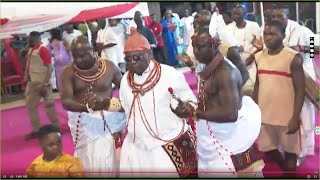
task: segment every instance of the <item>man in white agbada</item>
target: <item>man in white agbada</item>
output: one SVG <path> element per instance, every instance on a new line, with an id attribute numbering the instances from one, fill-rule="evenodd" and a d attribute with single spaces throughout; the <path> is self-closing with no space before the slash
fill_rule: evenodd
<path id="1" fill-rule="evenodd" d="M 121 79 L 121 74 L 117 67 L 112 62 L 101 60 L 93 56 L 93 49 L 88 40 L 85 36 L 80 36 L 74 40 L 71 47 L 71 51 L 74 58 L 73 64 L 66 67 L 61 75 L 63 76 L 62 83 L 61 98 L 63 106 L 68 112 L 68 124 L 70 128 L 75 148 L 75 156 L 79 158 L 83 163 L 85 172 L 89 172 L 85 176 L 96 177 L 116 177 L 114 173 L 119 171 L 116 161 L 115 148 L 115 140 L 118 140 L 118 134 L 125 126 L 125 114 L 118 112 L 112 112 L 120 109 L 113 109 L 117 101 L 112 97 L 112 83 L 119 87 Z M 118 99 L 118 106 L 121 106 Z M 100 173 L 105 171 L 105 175 Z"/>
<path id="2" fill-rule="evenodd" d="M 242 176 L 237 172 L 253 172 L 253 174 L 243 174 L 244 177 L 253 176 L 262 176 L 262 170 L 264 166 L 261 153 L 254 144 L 259 134 L 261 125 L 261 113 L 259 107 L 250 97 L 246 96 L 242 97 L 242 79 L 239 70 L 219 52 L 219 37 L 212 38 L 209 33 L 209 28 L 200 25 L 195 35 L 192 40 L 195 56 L 199 62 L 205 64 L 204 69 L 199 73 L 200 77 L 200 81 L 198 107 L 194 115 L 199 120 L 197 123 L 197 149 L 199 157 L 199 163 L 198 167 L 199 177 L 236 177 Z M 225 172 L 225 174 L 211 174 L 215 172 Z"/>
<path id="3" fill-rule="evenodd" d="M 196 170 L 197 172 L 197 160 L 194 139 L 184 118 L 190 117 L 194 107 L 188 103 L 191 102 L 195 103 L 196 99 L 192 91 L 186 81 L 182 73 L 178 72 L 172 67 L 158 63 L 152 59 L 150 45 L 146 38 L 137 32 L 135 28 L 131 28 L 131 33 L 125 45 L 125 55 L 128 71 L 122 79 L 120 87 L 120 98 L 122 106 L 125 111 L 128 122 L 128 133 L 125 139 L 122 147 L 120 165 L 120 176 L 129 177 L 197 177 Z M 172 96 L 168 91 L 170 88 L 176 96 L 181 99 L 179 102 L 173 100 Z"/>
<path id="4" fill-rule="evenodd" d="M 308 28 L 300 26 L 297 22 L 288 19 L 288 15 L 289 13 L 288 9 L 279 7 L 279 8 L 273 10 L 272 15 L 272 19 L 282 22 L 286 29 L 285 34 L 286 36 L 284 40 L 284 45 L 292 48 L 302 53 L 304 59 L 303 64 L 304 71 L 309 74 L 310 77 L 314 80 L 316 80 L 316 66 L 313 64 L 315 63 L 313 58 L 310 58 L 309 49 L 305 49 L 305 47 L 310 46 L 310 36 L 316 37 Z M 314 137 L 315 119 L 315 106 L 311 103 L 309 99 L 305 98 L 304 104 L 301 111 L 301 121 L 302 119 L 301 134 L 302 152 L 300 158 L 304 157 L 308 155 L 314 155 L 314 145 L 315 141 Z M 297 164 L 300 164 L 304 159 L 300 159 Z"/>
<path id="5" fill-rule="evenodd" d="M 77 30 L 73 28 L 73 24 L 67 24 L 64 26 L 63 39 L 65 39 L 69 46 L 70 47 L 73 40 L 77 37 L 82 35 L 81 31 Z"/>
<path id="6" fill-rule="evenodd" d="M 232 17 L 234 21 L 234 22 L 230 23 L 225 29 L 227 31 L 237 40 L 237 44 L 239 47 L 241 53 L 241 57 L 243 61 L 246 65 L 249 72 L 250 77 L 248 81 L 246 83 L 244 87 L 245 90 L 253 90 L 254 82 L 255 84 L 256 74 L 256 66 L 254 62 L 253 63 L 254 56 L 253 56 L 257 51 L 258 53 L 257 48 L 253 45 L 253 41 L 260 38 L 261 31 L 259 26 L 256 22 L 250 21 L 244 19 L 245 15 L 245 10 L 243 6 L 238 6 L 232 9 Z"/>
<path id="7" fill-rule="evenodd" d="M 211 35 L 214 30 L 213 28 L 216 28 L 215 31 L 220 32 L 224 30 L 224 28 L 228 25 L 225 22 L 224 18 L 223 20 L 223 15 L 219 14 L 219 10 L 216 6 L 215 11 L 216 12 L 213 12 L 210 23 L 209 27 L 210 25 L 210 33 Z"/>
<path id="8" fill-rule="evenodd" d="M 126 42 L 126 28 L 123 24 L 119 23 L 117 19 L 109 19 L 109 26 L 118 37 L 119 41 L 118 41 L 117 45 L 120 49 L 121 53 L 122 51 L 123 57 L 122 55 L 123 59 L 124 59 L 124 53 L 123 55 L 125 40 Z M 126 71 L 125 67 L 124 60 L 121 60 L 120 59 L 119 67 L 121 71 L 121 72 L 125 73 Z"/>
<path id="9" fill-rule="evenodd" d="M 183 32 L 182 30 L 183 38 L 183 46 L 184 52 L 187 52 L 189 46 L 191 46 L 191 39 L 193 28 L 193 24 L 194 18 L 192 15 L 191 17 L 188 9 L 186 9 L 185 12 L 184 16 L 181 20 L 181 21 L 184 25 Z"/>
<path id="10" fill-rule="evenodd" d="M 104 29 L 99 30 L 97 36 L 97 47 L 98 51 L 101 51 L 101 58 L 111 61 L 114 65 L 120 69 L 121 65 L 125 62 L 124 59 L 123 48 L 122 50 L 121 43 L 123 42 L 120 38 L 108 24 Z M 122 69 L 121 67 L 121 71 L 124 71 L 123 67 Z M 112 24 L 114 22 L 112 21 L 111 21 Z M 109 23 L 110 24 L 110 20 Z"/>
<path id="11" fill-rule="evenodd" d="M 126 29 L 124 25 L 120 23 L 119 23 L 117 19 L 108 19 L 109 25 L 109 26 L 117 36 L 118 36 L 120 40 L 118 44 L 122 52 L 124 51 L 124 46 L 126 39 Z"/>

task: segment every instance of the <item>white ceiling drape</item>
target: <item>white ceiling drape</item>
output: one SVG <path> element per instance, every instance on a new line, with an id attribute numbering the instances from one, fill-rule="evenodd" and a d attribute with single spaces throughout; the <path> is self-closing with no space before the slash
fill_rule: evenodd
<path id="1" fill-rule="evenodd" d="M 93 3 L 69 2 L 60 3 L 58 2 L 40 2 L 42 3 L 35 2 L 27 3 L 13 2 L 15 3 L 7 2 L 5 3 L 1 3 L 1 18 L 8 18 L 9 21 L 0 27 L 0 39 L 10 38 L 12 34 L 27 34 L 33 31 L 43 32 L 69 22 L 75 23 L 78 22 L 82 22 L 100 18 L 133 18 L 135 11 L 140 11 L 144 16 L 148 16 L 149 12 L 147 3 L 133 2 L 124 2 L 120 3 L 112 2 L 91 2 Z"/>

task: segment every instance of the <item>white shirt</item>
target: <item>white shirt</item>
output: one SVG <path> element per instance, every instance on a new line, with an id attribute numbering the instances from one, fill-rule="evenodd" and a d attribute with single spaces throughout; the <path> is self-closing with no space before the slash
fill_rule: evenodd
<path id="1" fill-rule="evenodd" d="M 49 44 L 49 40 L 51 37 L 51 36 L 50 32 L 44 32 L 41 36 L 41 41 L 43 45 L 47 46 Z"/>
<path id="2" fill-rule="evenodd" d="M 225 30 L 231 33 L 235 38 L 237 40 L 238 46 L 242 46 L 244 48 L 244 52 L 242 53 L 241 54 L 243 60 L 245 61 L 248 56 L 249 58 L 250 54 L 251 54 L 257 50 L 251 43 L 255 35 L 257 39 L 259 39 L 261 34 L 261 30 L 259 26 L 256 22 L 246 20 L 246 25 L 244 28 L 240 29 L 237 27 L 235 22 L 233 22 L 226 26 Z"/>
<path id="3" fill-rule="evenodd" d="M 238 45 L 237 41 L 231 33 L 231 32 L 225 30 L 226 26 L 226 25 L 223 19 L 222 15 L 218 14 L 219 13 L 214 12 L 211 18 L 209 26 L 209 32 L 212 37 L 215 37 L 218 32 L 219 37 L 221 40 L 223 42 L 231 46 L 236 46 Z"/>
<path id="4" fill-rule="evenodd" d="M 126 30 L 124 25 L 119 23 L 115 26 L 109 26 L 109 29 L 110 27 L 117 36 L 118 36 L 120 41 L 118 42 L 119 48 L 120 46 L 122 53 L 124 50 L 124 46 L 126 39 Z"/>
<path id="5" fill-rule="evenodd" d="M 216 34 L 211 32 L 214 31 L 220 31 L 220 29 L 223 29 L 227 26 L 226 23 L 225 23 L 222 15 L 217 13 L 218 12 L 214 12 L 211 17 L 209 28 L 210 34 Z"/>
<path id="6" fill-rule="evenodd" d="M 112 47 L 103 49 L 101 53 L 101 57 L 112 62 L 118 67 L 119 67 L 119 63 L 124 63 L 124 55 L 123 51 L 119 45 L 119 42 L 121 45 L 121 42 L 118 36 L 113 31 L 108 25 L 107 27 L 98 31 L 97 38 L 97 43 L 102 43 L 105 45 L 110 43 L 114 43 L 118 44 Z"/>
<path id="7" fill-rule="evenodd" d="M 302 40 L 304 41 L 300 40 L 300 44 L 306 46 L 310 46 L 310 37 L 314 37 L 314 44 L 315 46 L 319 46 L 319 37 L 317 37 L 317 35 L 313 33 L 310 29 L 304 26 L 301 26 L 301 27 L 303 31 L 304 36 L 303 37 L 304 40 Z"/>
<path id="8" fill-rule="evenodd" d="M 135 19 L 126 19 L 128 20 L 124 20 L 124 21 L 126 25 L 127 30 L 126 28 L 126 34 L 129 35 L 131 34 L 130 29 L 132 27 L 137 28 L 137 26 L 134 20 Z M 144 25 L 144 20 L 143 23 Z"/>
<path id="9" fill-rule="evenodd" d="M 163 139 L 168 140 L 176 137 L 182 129 L 183 122 L 184 120 L 175 115 L 170 109 L 171 95 L 168 91 L 168 87 L 172 87 L 177 97 L 184 101 L 189 101 L 196 102 L 196 98 L 185 79 L 183 74 L 172 67 L 161 64 L 161 76 L 159 81 L 154 88 L 143 95 L 139 95 L 141 101 L 141 105 L 146 116 L 148 122 L 155 133 L 157 133 L 155 122 L 157 122 L 158 132 L 158 136 Z M 135 106 L 135 141 L 136 145 L 146 148 L 151 149 L 155 147 L 158 147 L 167 143 L 153 138 L 148 132 L 141 119 L 141 114 L 138 108 L 138 104 L 136 101 Z M 122 77 L 120 88 L 119 95 L 122 106 L 125 111 L 127 119 L 128 118 L 134 95 L 133 96 L 132 89 L 128 86 L 127 75 L 128 77 L 128 72 Z M 135 74 L 134 77 L 135 82 L 141 84 L 145 81 L 151 70 L 155 64 L 151 61 L 148 68 L 146 70 L 141 76 Z M 128 121 L 128 135 L 132 137 L 134 133 L 134 120 L 133 115 Z M 187 123 L 184 130 L 187 130 L 188 126 Z M 154 111 L 156 116 L 156 121 L 154 117 Z"/>
<path id="10" fill-rule="evenodd" d="M 123 19 L 121 19 L 119 23 L 119 24 L 123 26 L 125 30 L 125 35 L 130 34 L 128 32 L 131 30 L 127 28 L 130 28 L 128 27 L 129 25 L 127 20 Z"/>
<path id="11" fill-rule="evenodd" d="M 303 32 L 302 26 L 301 26 L 296 22 L 289 19 L 288 18 L 287 28 L 286 26 L 285 34 L 286 36 L 283 42 L 284 42 L 284 45 L 291 47 L 298 45 L 300 36 L 303 36 L 301 32 Z"/>
<path id="12" fill-rule="evenodd" d="M 72 42 L 76 37 L 77 37 L 82 35 L 81 31 L 74 29 L 73 33 L 69 34 L 65 31 L 63 33 L 63 39 L 65 39 L 70 47 Z"/>
<path id="13" fill-rule="evenodd" d="M 319 44 L 319 40 L 313 32 L 309 29 L 307 27 L 301 26 L 302 33 L 300 33 L 304 35 L 301 35 L 298 41 L 299 45 L 306 46 L 310 46 L 310 37 L 314 37 L 315 45 Z M 314 67 L 314 58 L 310 58 L 310 53 L 302 53 L 303 59 L 304 59 L 303 64 L 304 69 L 306 70 L 313 80 L 316 80 L 316 75 Z"/>
<path id="14" fill-rule="evenodd" d="M 183 27 L 185 27 L 183 33 L 183 44 L 187 46 L 191 44 L 191 38 L 193 29 L 193 25 L 194 17 L 190 16 L 186 17 L 183 17 L 181 20 L 185 26 Z"/>
<path id="15" fill-rule="evenodd" d="M 315 35 L 312 31 L 307 28 L 300 25 L 296 22 L 288 19 L 288 23 L 285 31 L 286 35 L 286 36 L 283 42 L 285 46 L 292 47 L 299 45 L 305 46 L 309 46 L 310 44 L 310 36 L 315 37 Z M 307 71 L 310 76 L 314 79 L 316 78 L 315 76 L 315 72 L 313 63 L 313 59 L 311 58 L 309 53 L 301 53 L 304 60 L 303 63 L 303 67 L 305 71 Z"/>

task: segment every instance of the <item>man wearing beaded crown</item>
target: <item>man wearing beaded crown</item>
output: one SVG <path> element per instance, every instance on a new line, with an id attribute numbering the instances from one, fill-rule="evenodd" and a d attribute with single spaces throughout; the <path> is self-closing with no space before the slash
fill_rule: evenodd
<path id="1" fill-rule="evenodd" d="M 178 72 L 172 67 L 166 65 L 160 64 L 151 58 L 151 49 L 147 39 L 140 34 L 133 28 L 131 28 L 131 33 L 125 45 L 125 58 L 127 65 L 128 71 L 124 76 L 121 82 L 120 89 L 120 99 L 128 120 L 128 133 L 123 143 L 120 162 L 120 171 L 123 176 L 134 177 L 132 176 L 163 177 L 185 177 L 196 176 L 197 166 L 196 147 L 195 149 L 194 138 L 184 118 L 190 117 L 194 107 L 188 102 L 196 102 L 196 98 L 187 83 L 182 73 Z M 171 105 L 172 97 L 168 89 L 174 93 L 176 97 L 180 98 L 177 106 Z M 139 174 L 136 172 L 144 172 Z"/>
<path id="2" fill-rule="evenodd" d="M 93 49 L 86 37 L 81 36 L 74 39 L 72 43 L 71 49 L 74 60 L 73 64 L 66 67 L 62 74 L 62 78 L 63 87 L 61 93 L 61 97 L 63 106 L 68 112 L 68 122 L 75 146 L 75 156 L 80 158 L 83 163 L 85 172 L 91 172 L 87 176 L 91 175 L 95 177 L 97 172 L 117 172 L 115 152 L 115 146 L 113 138 L 117 138 L 118 134 L 125 126 L 125 120 L 124 113 L 109 111 L 121 111 L 113 107 L 116 101 L 112 96 L 112 83 L 119 87 L 121 78 L 121 74 L 117 67 L 112 62 L 99 59 L 93 56 Z M 99 174 L 104 177 L 114 177 L 114 174 L 109 173 L 107 174 Z M 119 100 L 117 104 L 121 107 Z"/>
<path id="3" fill-rule="evenodd" d="M 258 136 L 260 131 L 261 121 L 261 113 L 258 106 L 250 97 L 246 96 L 242 97 L 242 79 L 239 70 L 227 59 L 222 54 L 219 49 L 220 40 L 218 36 L 212 37 L 210 36 L 208 27 L 200 25 L 196 33 L 192 38 L 192 44 L 197 61 L 206 65 L 204 69 L 199 73 L 200 77 L 200 82 L 198 103 L 198 107 L 194 114 L 195 119 L 198 119 L 197 126 L 197 149 L 199 158 L 198 171 L 200 177 L 212 177 L 217 176 L 222 177 L 237 176 L 239 172 L 258 172 L 254 175 L 262 176 L 262 169 L 264 165 L 261 154 L 258 150 L 254 143 Z M 224 172 L 225 174 L 214 175 L 213 172 Z M 244 176 L 251 176 L 247 174 Z"/>

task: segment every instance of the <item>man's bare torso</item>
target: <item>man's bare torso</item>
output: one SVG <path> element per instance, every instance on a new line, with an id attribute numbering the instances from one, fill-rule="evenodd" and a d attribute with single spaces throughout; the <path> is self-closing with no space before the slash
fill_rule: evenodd
<path id="1" fill-rule="evenodd" d="M 83 103 L 87 103 L 88 98 L 95 95 L 103 99 L 108 98 L 112 98 L 113 89 L 112 88 L 112 84 L 114 77 L 114 71 L 111 67 L 109 63 L 113 63 L 111 62 L 107 62 L 106 65 L 106 71 L 104 75 L 100 78 L 97 80 L 93 82 L 86 82 L 80 79 L 75 73 L 74 67 L 70 66 L 68 67 L 72 73 L 73 85 L 74 99 L 78 102 Z"/>
<path id="2" fill-rule="evenodd" d="M 223 97 L 219 96 L 220 88 L 223 83 L 223 79 L 222 76 L 224 76 L 223 71 L 229 71 L 226 73 L 235 73 L 237 77 L 235 82 L 232 82 L 237 84 L 237 91 L 239 96 L 240 101 L 238 107 L 241 108 L 242 90 L 241 92 L 242 86 L 242 82 L 241 75 L 238 70 L 235 66 L 230 64 L 232 62 L 224 60 L 217 68 L 213 74 L 206 80 L 205 79 L 204 85 L 205 103 L 206 109 L 211 109 L 220 106 L 220 102 L 223 101 Z"/>

